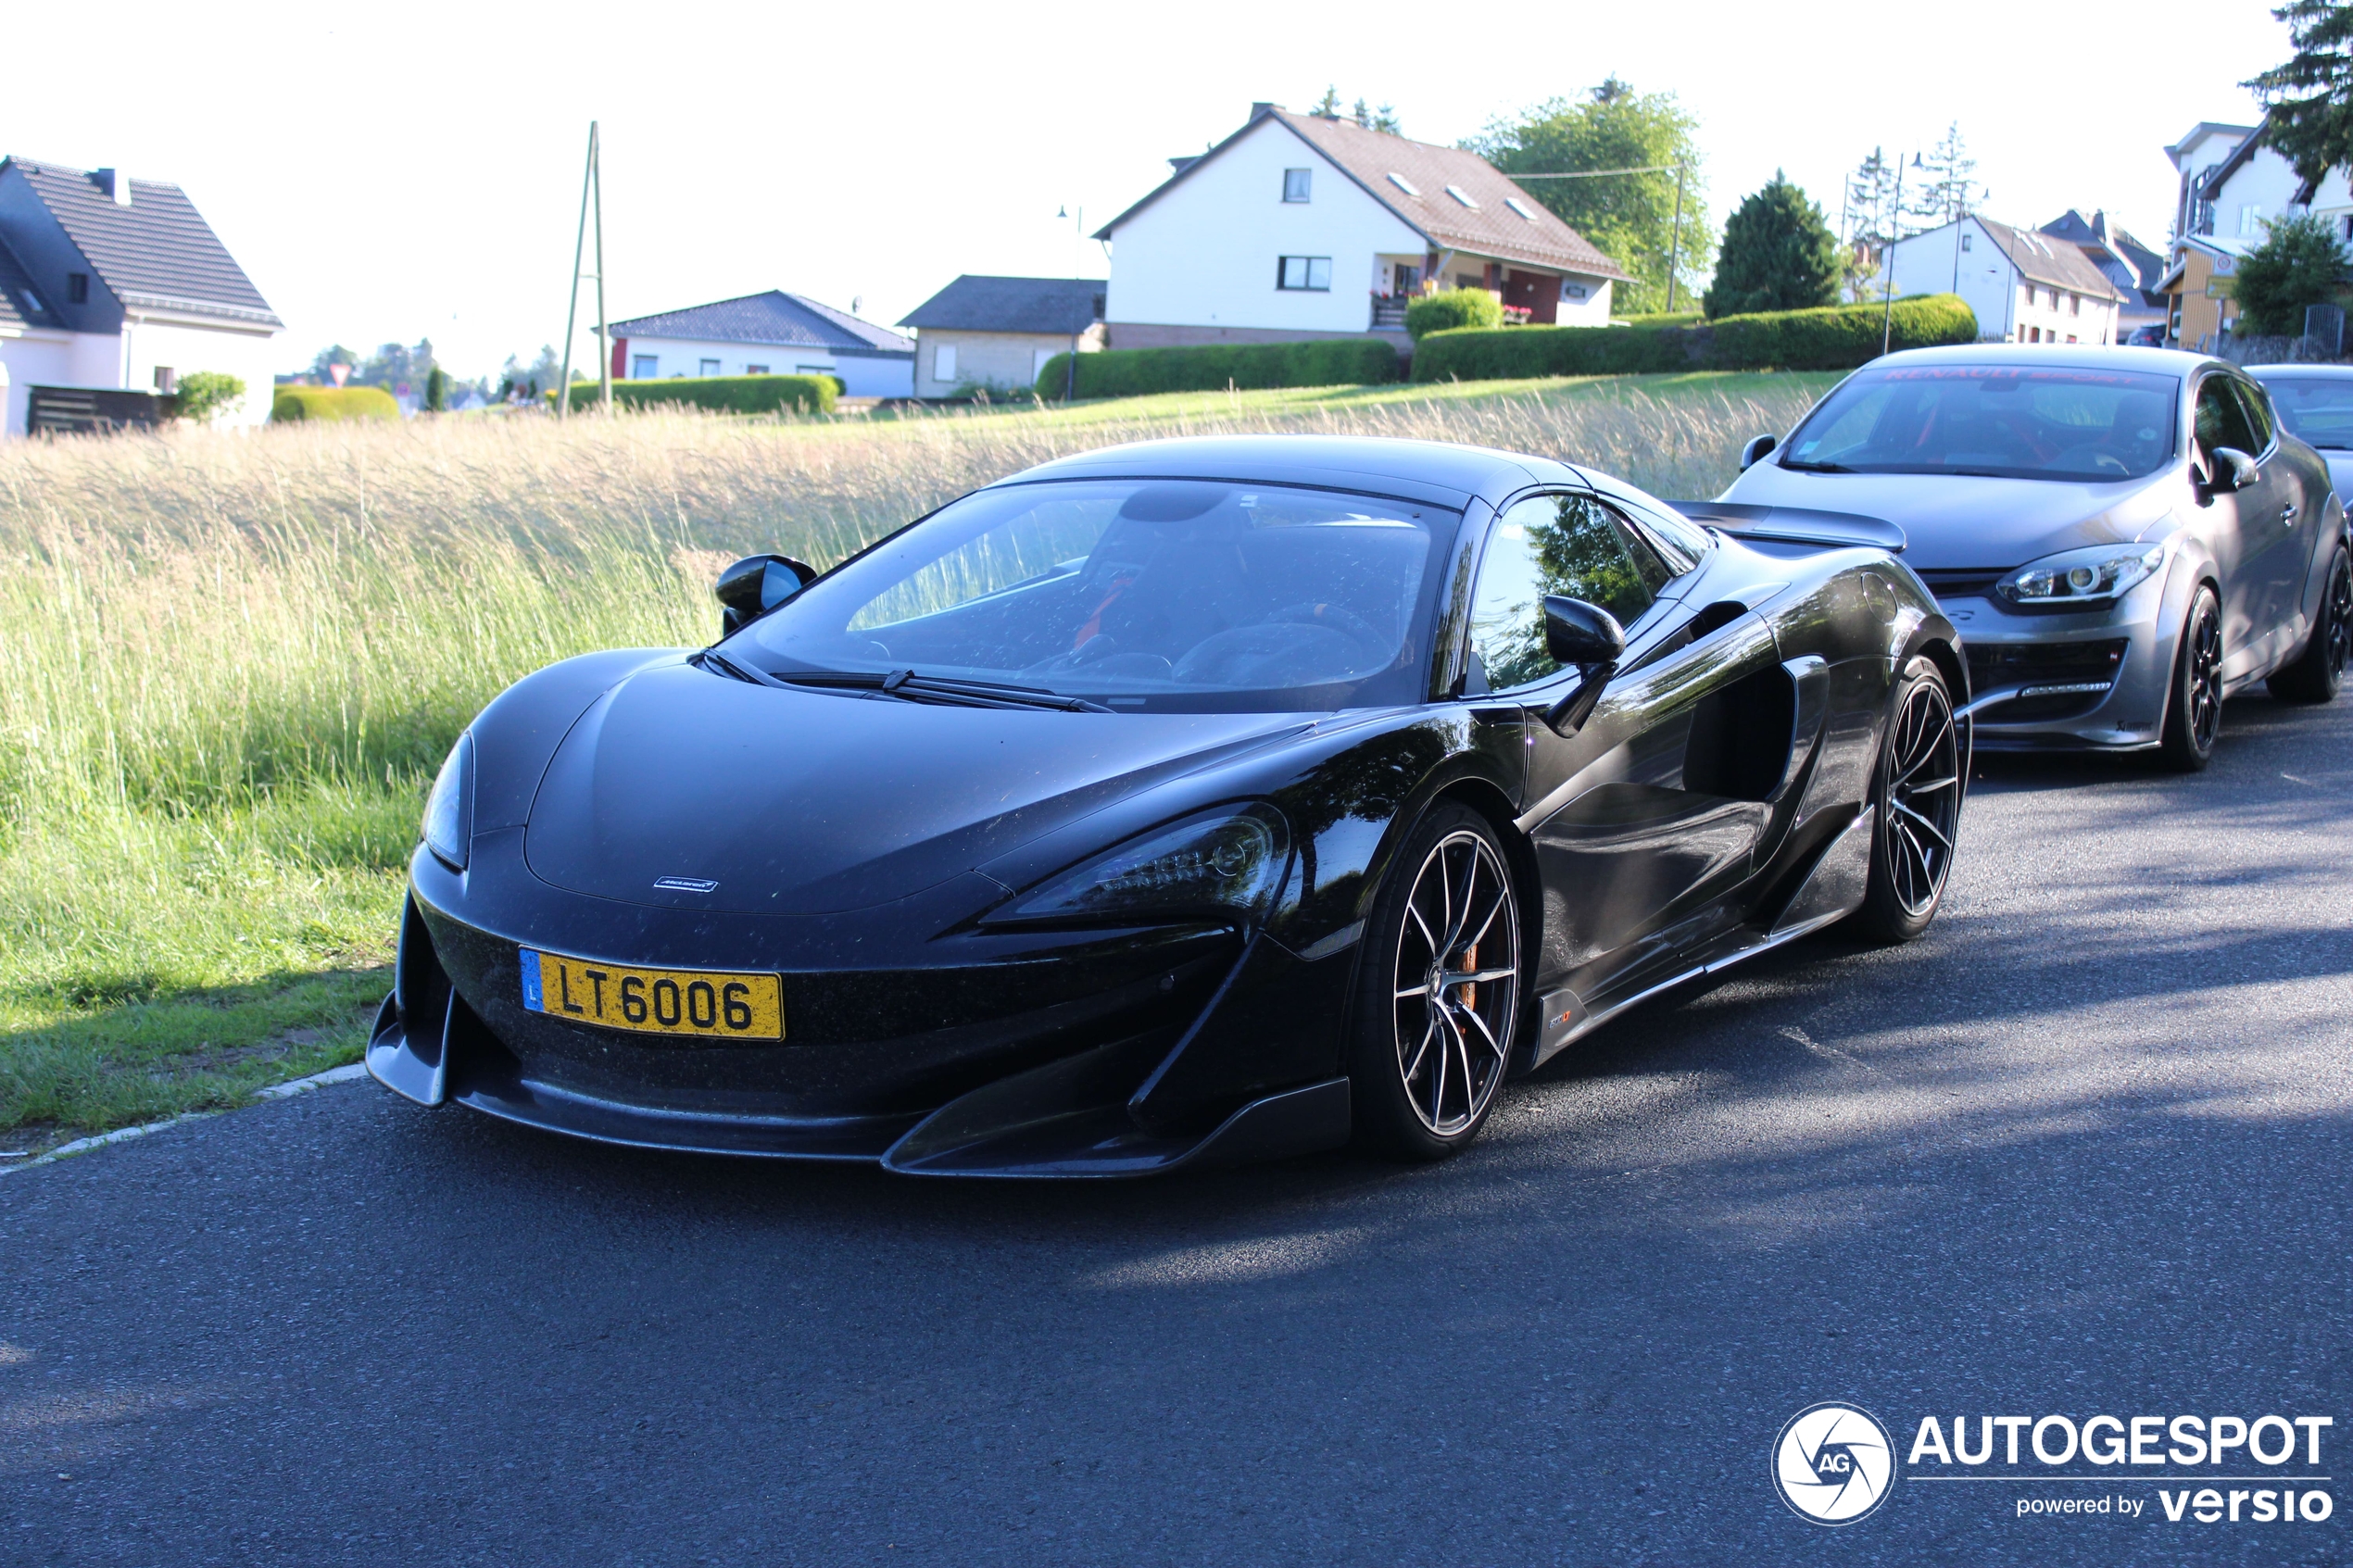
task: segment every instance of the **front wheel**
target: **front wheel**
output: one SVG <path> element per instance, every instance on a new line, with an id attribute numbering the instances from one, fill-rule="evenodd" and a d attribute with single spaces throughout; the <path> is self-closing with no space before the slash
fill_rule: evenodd
<path id="1" fill-rule="evenodd" d="M 1933 918 L 1948 879 L 1957 843 L 1963 787 L 1959 739 L 1945 681 L 1932 659 L 1913 658 L 1897 687 L 1891 723 L 1874 773 L 1872 797 L 1876 817 L 1866 897 L 1855 919 L 1865 935 L 1885 943 L 1907 942 L 1922 935 Z"/>
<path id="2" fill-rule="evenodd" d="M 2324 702 L 2332 700 L 2343 686 L 2349 653 L 2353 653 L 2353 559 L 2342 545 L 2333 554 L 2317 619 L 2305 648 L 2295 662 L 2271 676 L 2268 684 L 2274 696 L 2290 701 Z"/>
<path id="3" fill-rule="evenodd" d="M 1457 803 L 1441 802 L 1416 825 L 1368 925 L 1354 1008 L 1349 1065 L 1357 1142 L 1371 1152 L 1422 1162 L 1450 1156 L 1477 1137 L 1504 1077 L 1520 1014 L 1522 956 L 1518 902 L 1509 865 L 1493 830 L 1479 814 Z"/>
<path id="4" fill-rule="evenodd" d="M 2222 703 L 2222 641 L 2219 600 L 2211 586 L 2199 586 L 2184 621 L 2160 742 L 2160 756 L 2167 768 L 2184 772 L 2202 771 L 2209 761 L 2218 738 Z"/>

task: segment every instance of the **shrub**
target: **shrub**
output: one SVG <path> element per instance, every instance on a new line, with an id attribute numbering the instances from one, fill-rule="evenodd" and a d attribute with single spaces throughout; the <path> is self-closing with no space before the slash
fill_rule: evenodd
<path id="1" fill-rule="evenodd" d="M 196 370 L 180 377 L 170 405 L 174 417 L 204 424 L 245 397 L 247 389 L 244 380 L 227 372 Z"/>
<path id="2" fill-rule="evenodd" d="M 1611 316 L 1610 324 L 1616 326 L 1680 326 L 1694 324 L 1705 319 L 1701 311 L 1694 308 L 1665 312 L 1642 313 Z"/>
<path id="3" fill-rule="evenodd" d="M 429 370 L 426 380 L 423 407 L 428 412 L 440 413 L 447 410 L 449 378 L 442 367 L 435 365 Z"/>
<path id="4" fill-rule="evenodd" d="M 1220 345 L 1083 353 L 1077 357 L 1076 395 L 1082 398 L 1130 396 L 1177 391 L 1268 388 L 1378 383 L 1399 380 L 1400 365 L 1395 347 L 1384 340 L 1359 337 L 1276 344 Z M 1034 383 L 1039 397 L 1060 400 L 1065 393 L 1070 356 L 1065 352 L 1048 360 Z"/>
<path id="5" fill-rule="evenodd" d="M 389 392 L 374 386 L 321 387 L 318 386 L 285 386 L 276 389 L 271 417 L 272 422 L 366 420 L 398 420 L 401 417 L 399 406 Z"/>
<path id="6" fill-rule="evenodd" d="M 1420 382 L 1723 370 L 1847 370 L 1868 362 L 1881 353 L 1883 306 L 1874 305 L 1728 317 L 1692 326 L 1558 327 L 1441 332 L 1424 340 L 1416 350 L 1413 379 Z M 1979 326 L 1968 306 L 1957 295 L 1941 295 L 1900 299 L 1892 306 L 1890 350 L 1977 341 Z"/>
<path id="7" fill-rule="evenodd" d="M 613 382 L 611 389 L 616 408 L 645 408 L 673 405 L 727 413 L 771 414 L 787 409 L 830 415 L 843 383 L 832 374 L 785 374 Z M 597 383 L 575 382 L 570 406 L 575 412 L 593 406 L 597 397 Z M 558 394 L 551 392 L 542 395 L 552 408 Z"/>
<path id="8" fill-rule="evenodd" d="M 1746 198 L 1727 223 L 1715 276 L 1703 298 L 1704 310 L 1710 319 L 1764 312 L 1800 310 L 1833 305 L 1839 296 L 1843 267 L 1838 241 L 1828 227 L 1820 208 L 1778 170 L 1772 181 Z"/>
<path id="9" fill-rule="evenodd" d="M 2303 332 L 2306 307 L 2334 302 L 2345 277 L 2347 257 L 2328 220 L 2307 215 L 2271 224 L 2266 237 L 2239 262 L 2230 288 L 2243 313 L 2236 331 L 2252 335 L 2299 336 Z"/>
<path id="10" fill-rule="evenodd" d="M 1429 332 L 1447 330 L 1500 328 L 1504 322 L 1501 303 L 1486 290 L 1456 288 L 1421 296 L 1409 302 L 1405 314 L 1406 330 L 1416 342 Z"/>

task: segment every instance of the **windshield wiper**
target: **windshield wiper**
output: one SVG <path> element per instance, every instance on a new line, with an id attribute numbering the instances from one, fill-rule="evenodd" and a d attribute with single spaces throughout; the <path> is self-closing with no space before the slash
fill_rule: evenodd
<path id="1" fill-rule="evenodd" d="M 887 696 L 901 700 L 973 707 L 1106 713 L 1116 711 L 1102 705 L 1045 690 L 984 682 L 923 676 L 907 668 L 882 674 L 855 671 L 822 671 L 794 672 L 768 684 L 837 690 Z"/>
<path id="2" fill-rule="evenodd" d="M 1780 466 L 1793 470 L 1814 472 L 1848 474 L 1857 471 L 1843 464 L 1823 462 L 1814 462 L 1784 458 L 1780 460 Z"/>
<path id="3" fill-rule="evenodd" d="M 706 648 L 696 657 L 705 663 L 716 667 L 719 672 L 739 681 L 774 687 L 786 687 L 787 684 L 767 673 L 736 662 L 713 648 Z"/>

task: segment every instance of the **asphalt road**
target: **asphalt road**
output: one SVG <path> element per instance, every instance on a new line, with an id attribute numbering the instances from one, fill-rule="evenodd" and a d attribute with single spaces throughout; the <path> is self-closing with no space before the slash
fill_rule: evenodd
<path id="1" fill-rule="evenodd" d="M 1835 1531 L 1803 1521 L 1776 1497 L 1767 1457 L 1784 1421 L 1816 1400 L 1856 1400 L 1909 1442 L 1923 1414 L 2328 1414 L 2353 1445 L 2346 1138 L 2353 1109 L 2353 700 L 2309 710 L 2236 702 L 2213 771 L 2183 780 L 2117 761 L 1982 767 L 1951 897 L 1927 939 L 1893 952 L 1818 938 L 1642 1009 L 1509 1093 L 1482 1144 L 1445 1167 L 1406 1171 L 1336 1158 L 1135 1187 L 965 1185 L 578 1147 L 347 1084 L 0 1179 L 0 1563 L 1829 1563 L 2353 1562 L 2353 1506 L 2323 1523 L 2168 1523 L 2150 1482 L 1927 1484 L 1914 1466 L 1872 1517 Z M 2018 1518 L 2020 1499 L 2136 1496 L 2144 1514 Z"/>

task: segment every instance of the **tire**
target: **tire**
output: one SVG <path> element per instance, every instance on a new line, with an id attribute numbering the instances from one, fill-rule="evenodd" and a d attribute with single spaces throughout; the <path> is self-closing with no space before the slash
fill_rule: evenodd
<path id="1" fill-rule="evenodd" d="M 1449 1157 L 1476 1138 L 1495 1102 L 1521 1022 L 1524 963 L 1519 899 L 1507 856 L 1485 818 L 1457 802 L 1441 801 L 1416 824 L 1375 906 L 1359 970 L 1348 1060 L 1356 1142 L 1365 1151 L 1410 1162 Z"/>
<path id="2" fill-rule="evenodd" d="M 2219 736 L 2222 698 L 2221 616 L 2218 597 L 2210 585 L 2200 585 L 2190 605 L 2179 641 L 2158 752 L 2163 765 L 2173 771 L 2193 772 L 2206 769 Z"/>
<path id="3" fill-rule="evenodd" d="M 2341 544 L 2333 553 L 2317 619 L 2307 644 L 2295 661 L 2271 676 L 2268 684 L 2274 696 L 2290 701 L 2318 703 L 2333 700 L 2343 686 L 2348 658 L 2353 652 L 2353 558 Z"/>
<path id="4" fill-rule="evenodd" d="M 1956 851 L 1963 789 L 1959 741 L 1946 682 L 1932 660 L 1918 656 L 1908 663 L 1894 696 L 1889 727 L 1874 769 L 1871 799 L 1875 819 L 1867 894 L 1853 922 L 1867 938 L 1888 944 L 1908 942 L 1924 933 L 1941 903 Z"/>

